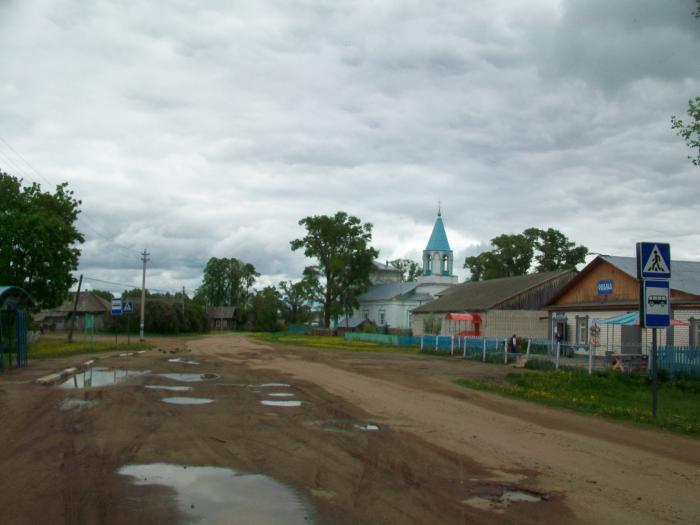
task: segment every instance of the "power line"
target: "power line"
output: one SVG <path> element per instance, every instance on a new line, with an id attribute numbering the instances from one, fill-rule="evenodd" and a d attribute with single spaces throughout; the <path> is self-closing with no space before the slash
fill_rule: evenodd
<path id="1" fill-rule="evenodd" d="M 131 283 L 131 284 L 105 280 L 92 277 L 88 276 L 84 276 L 83 279 L 100 283 L 123 287 L 128 289 L 129 288 L 138 288 L 135 284 Z M 149 291 L 153 291 L 161 293 L 178 293 L 173 290 L 166 290 L 155 288 L 148 288 Z"/>

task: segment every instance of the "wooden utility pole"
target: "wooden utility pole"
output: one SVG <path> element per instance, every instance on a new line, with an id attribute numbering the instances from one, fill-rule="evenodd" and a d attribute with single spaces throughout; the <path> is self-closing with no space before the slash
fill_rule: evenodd
<path id="1" fill-rule="evenodd" d="M 77 292 L 75 298 L 73 310 L 69 329 L 68 338 L 68 342 L 71 343 L 72 341 L 74 327 L 77 308 L 79 297 L 81 292 L 81 288 L 83 277 L 81 273 L 79 281 Z"/>
<path id="2" fill-rule="evenodd" d="M 146 269 L 146 265 L 149 260 L 149 253 L 144 249 L 141 259 L 143 263 L 142 285 L 141 300 L 140 323 L 140 341 L 144 341 L 144 331 L 145 309 L 145 289 Z"/>

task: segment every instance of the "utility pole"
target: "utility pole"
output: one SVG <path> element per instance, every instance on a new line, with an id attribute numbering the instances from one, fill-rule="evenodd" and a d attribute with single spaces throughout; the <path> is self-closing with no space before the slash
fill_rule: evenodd
<path id="1" fill-rule="evenodd" d="M 71 343 L 72 341 L 74 327 L 77 310 L 77 307 L 81 291 L 83 276 L 81 273 L 79 280 L 77 291 L 75 298 L 72 315 L 70 320 L 70 324 L 68 338 L 68 342 Z"/>
<path id="2" fill-rule="evenodd" d="M 142 286 L 141 299 L 140 322 L 140 341 L 144 341 L 144 329 L 145 307 L 145 287 L 146 269 L 146 265 L 149 260 L 149 254 L 145 248 L 141 255 L 141 259 L 143 263 Z"/>

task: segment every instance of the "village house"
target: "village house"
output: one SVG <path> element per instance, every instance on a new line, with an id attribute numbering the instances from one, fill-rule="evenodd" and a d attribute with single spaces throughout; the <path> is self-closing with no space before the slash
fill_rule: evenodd
<path id="1" fill-rule="evenodd" d="M 444 292 L 436 299 L 414 309 L 412 315 L 412 334 L 419 336 L 439 327 L 439 335 L 457 335 L 485 337 L 508 337 L 514 333 L 521 337 L 548 338 L 549 316 L 544 307 L 559 290 L 577 276 L 575 270 L 554 271 L 528 275 L 462 283 Z"/>
<path id="2" fill-rule="evenodd" d="M 600 255 L 592 261 L 570 282 L 557 293 L 546 306 L 550 318 L 549 337 L 554 339 L 557 333 L 561 335 L 563 343 L 574 346 L 591 344 L 598 352 L 607 351 L 615 353 L 646 353 L 651 345 L 651 329 L 640 329 L 638 320 L 640 283 L 637 277 L 637 263 L 634 257 Z M 672 261 L 671 292 L 671 314 L 674 326 L 658 330 L 659 344 L 671 346 L 700 346 L 700 262 Z"/>
<path id="3" fill-rule="evenodd" d="M 92 315 L 94 320 L 94 329 L 99 330 L 104 329 L 105 323 L 105 319 L 110 315 L 111 309 L 111 302 L 92 292 L 86 291 L 80 293 L 76 310 L 76 315 L 74 328 L 77 330 L 83 330 L 85 326 L 84 322 L 86 313 Z M 34 321 L 41 327 L 42 331 L 59 331 L 68 330 L 70 322 L 70 318 L 74 309 L 76 292 L 70 292 L 68 298 L 60 305 L 53 309 L 41 310 L 33 316 Z"/>

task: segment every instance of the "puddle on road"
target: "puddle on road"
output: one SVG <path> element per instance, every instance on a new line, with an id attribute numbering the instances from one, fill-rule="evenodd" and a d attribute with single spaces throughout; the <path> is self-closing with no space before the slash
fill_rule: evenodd
<path id="1" fill-rule="evenodd" d="M 198 365 L 201 363 L 199 362 L 194 360 L 190 360 L 181 358 L 172 358 L 167 360 L 169 361 L 167 362 L 173 363 L 177 363 L 193 365 Z"/>
<path id="2" fill-rule="evenodd" d="M 463 503 L 477 509 L 484 510 L 494 510 L 501 513 L 512 503 L 536 503 L 548 500 L 550 498 L 545 494 L 539 493 L 522 489 L 510 487 L 500 487 L 500 494 L 491 494 L 480 496 L 474 496 L 463 501 Z"/>
<path id="3" fill-rule="evenodd" d="M 303 497 L 292 488 L 266 476 L 217 467 L 195 467 L 159 463 L 146 465 L 130 465 L 120 468 L 118 474 L 134 477 L 133 483 L 137 485 L 159 485 L 172 488 L 176 491 L 178 508 L 194 522 L 207 525 L 230 523 L 258 523 L 270 525 L 283 524 L 304 524 L 313 523 L 313 508 Z"/>
<path id="4" fill-rule="evenodd" d="M 311 422 L 310 426 L 319 426 L 326 431 L 337 432 L 374 431 L 379 431 L 381 426 L 371 423 L 356 423 L 350 420 L 328 420 L 326 421 Z"/>
<path id="5" fill-rule="evenodd" d="M 379 426 L 375 424 L 357 424 L 359 425 L 355 425 L 355 426 L 358 430 L 367 431 L 376 431 L 381 430 Z"/>
<path id="6" fill-rule="evenodd" d="M 248 387 L 256 388 L 273 388 L 277 387 L 282 388 L 290 387 L 290 385 L 285 383 L 264 383 L 262 384 L 252 385 L 248 385 Z"/>
<path id="7" fill-rule="evenodd" d="M 148 389 L 156 390 L 177 391 L 177 392 L 192 391 L 192 387 L 186 386 L 177 386 L 155 385 L 143 385 Z"/>
<path id="8" fill-rule="evenodd" d="M 268 393 L 267 395 L 271 397 L 292 397 L 295 395 L 292 393 L 276 392 L 274 393 Z"/>
<path id="9" fill-rule="evenodd" d="M 98 404 L 98 400 L 83 400 L 77 399 L 67 398 L 63 399 L 58 408 L 63 411 L 88 409 Z"/>
<path id="10" fill-rule="evenodd" d="M 157 374 L 158 376 L 177 381 L 184 382 L 194 382 L 205 381 L 217 379 L 221 376 L 216 374 L 206 373 L 202 374 L 194 373 L 160 373 L 162 374 Z"/>
<path id="11" fill-rule="evenodd" d="M 261 400 L 261 404 L 269 406 L 286 407 L 297 407 L 301 406 L 301 401 L 291 400 L 284 400 L 280 401 L 274 400 Z"/>
<path id="12" fill-rule="evenodd" d="M 160 400 L 166 403 L 181 405 L 199 405 L 208 404 L 214 402 L 214 400 L 209 398 L 187 397 L 167 397 Z"/>
<path id="13" fill-rule="evenodd" d="M 543 498 L 541 495 L 531 492 L 520 490 L 505 490 L 500 498 L 502 502 L 539 502 L 543 500 Z"/>
<path id="14" fill-rule="evenodd" d="M 58 386 L 61 388 L 66 389 L 87 388 L 113 385 L 124 382 L 130 378 L 135 377 L 143 376 L 150 373 L 150 370 L 138 370 L 112 369 L 97 367 L 93 367 L 81 372 L 80 371 Z"/>

